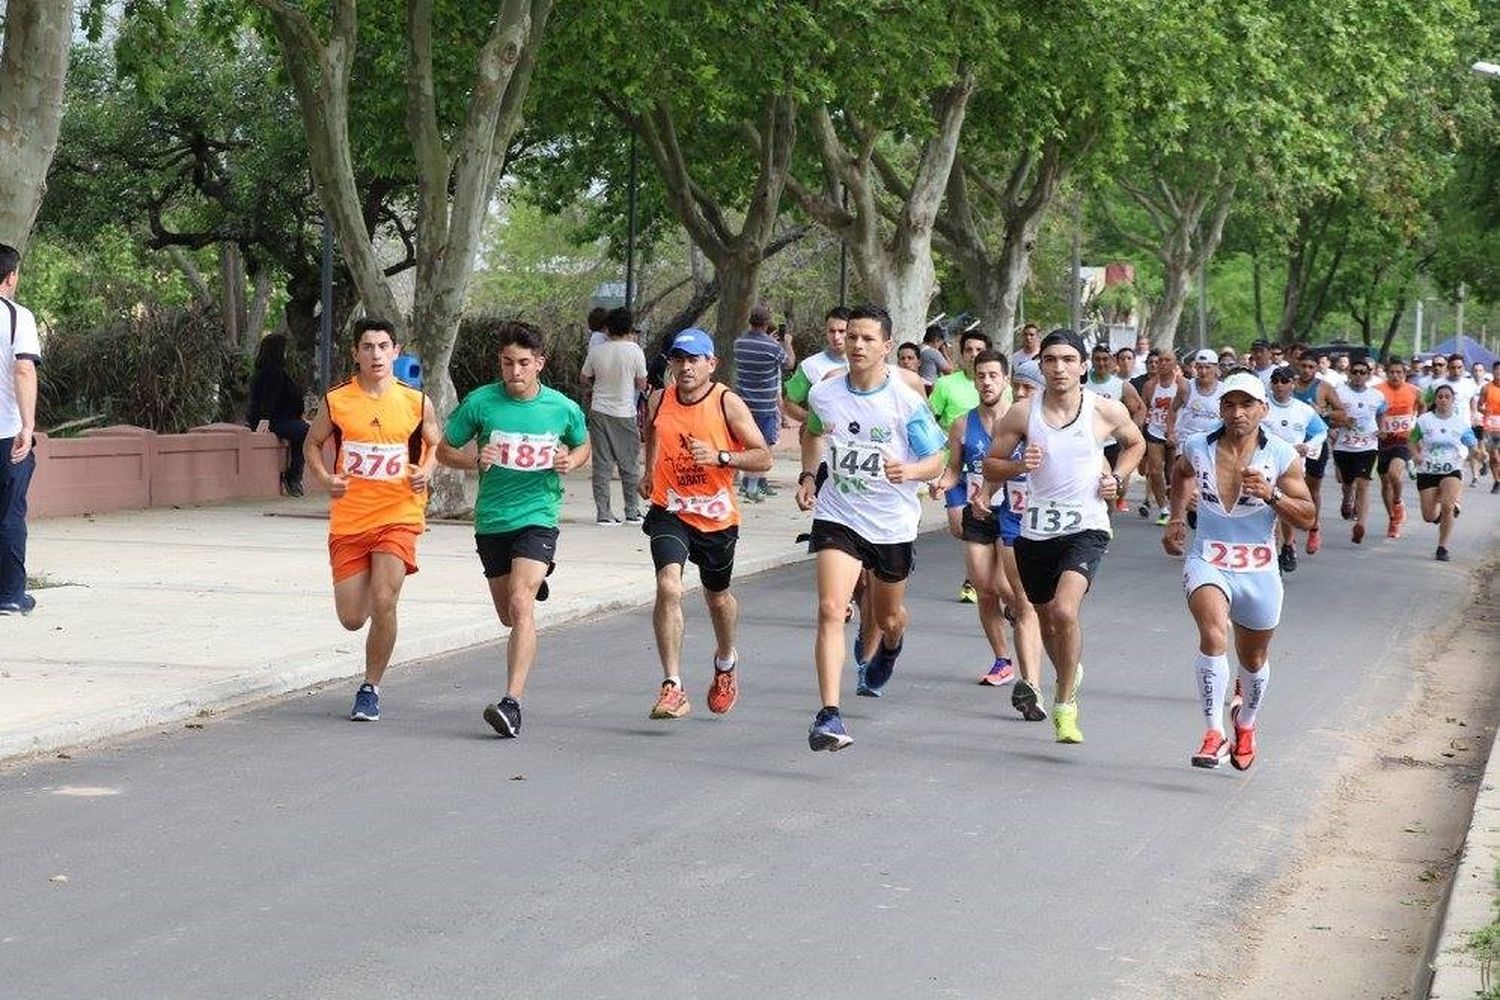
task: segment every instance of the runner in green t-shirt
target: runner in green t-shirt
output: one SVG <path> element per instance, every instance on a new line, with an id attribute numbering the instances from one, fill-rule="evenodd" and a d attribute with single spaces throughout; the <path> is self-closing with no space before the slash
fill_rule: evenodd
<path id="1" fill-rule="evenodd" d="M 500 380 L 471 391 L 449 417 L 437 458 L 447 467 L 481 471 L 475 510 L 476 545 L 498 617 L 511 630 L 507 644 L 507 689 L 504 697 L 484 710 L 484 719 L 504 738 L 518 735 L 521 724 L 520 699 L 537 650 L 534 603 L 547 598 L 547 582 L 555 555 L 563 493 L 561 475 L 587 462 L 590 452 L 584 413 L 574 401 L 538 381 L 547 357 L 541 333 L 527 323 L 503 323 L 498 334 Z M 479 440 L 477 455 L 459 449 Z"/>

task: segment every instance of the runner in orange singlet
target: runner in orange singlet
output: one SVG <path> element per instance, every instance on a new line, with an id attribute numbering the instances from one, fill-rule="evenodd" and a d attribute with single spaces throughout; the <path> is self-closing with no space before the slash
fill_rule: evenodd
<path id="1" fill-rule="evenodd" d="M 426 488 L 437 459 L 441 430 L 431 403 L 421 392 L 398 381 L 392 372 L 398 349 L 393 326 L 385 320 L 366 318 L 354 324 L 356 376 L 329 391 L 307 434 L 304 450 L 308 470 L 331 494 L 329 547 L 337 615 L 344 628 L 355 632 L 370 623 L 365 650 L 365 680 L 357 690 L 351 720 L 377 722 L 379 715 L 378 686 L 389 663 L 397 632 L 396 605 L 405 576 L 416 571 L 416 543 L 425 526 Z M 332 437 L 336 446 L 335 472 L 330 473 L 323 463 L 323 446 Z"/>
<path id="2" fill-rule="evenodd" d="M 689 560 L 697 565 L 716 640 L 713 681 L 706 700 L 713 714 L 728 713 L 737 699 L 735 632 L 739 608 L 730 588 L 740 517 L 733 484 L 734 472 L 764 473 L 772 467 L 771 453 L 747 405 L 740 396 L 711 379 L 717 364 L 712 336 L 701 330 L 691 328 L 676 335 L 667 353 L 675 384 L 653 394 L 648 404 L 645 473 L 639 486 L 640 495 L 651 503 L 642 528 L 649 537 L 657 584 L 653 616 L 655 637 L 664 677 L 658 698 L 649 715 L 654 719 L 679 719 L 691 711 L 679 674 L 684 621 L 681 603 L 684 565 Z"/>
<path id="3" fill-rule="evenodd" d="M 1500 361 L 1496 361 L 1492 367 L 1493 380 L 1483 385 L 1477 397 L 1476 404 L 1482 425 L 1483 435 L 1480 441 L 1481 446 L 1487 453 L 1492 481 L 1491 494 L 1500 493 Z"/>
<path id="4" fill-rule="evenodd" d="M 1386 379 L 1375 387 L 1385 398 L 1386 408 L 1380 416 L 1376 472 L 1380 478 L 1383 501 L 1388 514 L 1388 538 L 1399 538 L 1406 517 L 1402 494 L 1411 456 L 1408 437 L 1423 409 L 1419 391 L 1407 380 L 1408 368 L 1401 359 L 1391 356 L 1385 362 Z"/>

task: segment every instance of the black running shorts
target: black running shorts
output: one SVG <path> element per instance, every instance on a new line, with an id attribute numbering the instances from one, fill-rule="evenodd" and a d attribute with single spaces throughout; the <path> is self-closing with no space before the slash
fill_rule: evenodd
<path id="1" fill-rule="evenodd" d="M 1354 452 L 1344 451 L 1333 451 L 1333 460 L 1341 478 L 1344 482 L 1372 478 L 1376 462 L 1377 452 L 1372 450 Z"/>
<path id="2" fill-rule="evenodd" d="M 673 563 L 680 566 L 690 561 L 698 568 L 700 580 L 705 590 L 711 592 L 722 592 L 730 587 L 739 528 L 736 524 L 714 532 L 704 531 L 686 523 L 682 519 L 657 504 L 648 509 L 642 528 L 649 538 L 652 557 L 656 572 Z"/>
<path id="3" fill-rule="evenodd" d="M 813 519 L 808 550 L 815 553 L 825 549 L 841 551 L 856 559 L 880 580 L 887 583 L 900 583 L 909 576 L 914 566 L 914 543 L 872 543 L 846 526 L 833 521 Z"/>
<path id="4" fill-rule="evenodd" d="M 1109 532 L 1091 529 L 1050 539 L 1036 540 L 1021 537 L 1017 539 L 1014 548 L 1018 572 L 1027 597 L 1033 605 L 1043 605 L 1052 601 L 1062 572 L 1080 573 L 1090 585 L 1107 551 L 1110 539 Z"/>
<path id="5" fill-rule="evenodd" d="M 480 557 L 486 579 L 491 579 L 508 575 L 511 571 L 512 561 L 516 558 L 530 559 L 542 563 L 550 568 L 554 562 L 559 531 L 556 527 L 526 526 L 510 532 L 476 534 L 476 549 Z"/>

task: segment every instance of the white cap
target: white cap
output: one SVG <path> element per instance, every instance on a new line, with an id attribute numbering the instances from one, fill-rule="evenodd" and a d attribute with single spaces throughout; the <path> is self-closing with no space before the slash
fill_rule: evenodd
<path id="1" fill-rule="evenodd" d="M 1242 392 L 1261 402 L 1266 402 L 1266 392 L 1265 385 L 1257 375 L 1247 371 L 1234 371 L 1221 381 L 1222 395 L 1227 395 L 1232 392 Z"/>
<path id="2" fill-rule="evenodd" d="M 1012 375 L 1012 381 L 1024 382 L 1036 388 L 1045 388 L 1045 379 L 1037 362 L 1029 359 L 1017 365 Z"/>
<path id="3" fill-rule="evenodd" d="M 1219 360 L 1218 354 L 1210 349 L 1204 349 L 1199 351 L 1193 356 L 1193 364 L 1218 364 Z"/>

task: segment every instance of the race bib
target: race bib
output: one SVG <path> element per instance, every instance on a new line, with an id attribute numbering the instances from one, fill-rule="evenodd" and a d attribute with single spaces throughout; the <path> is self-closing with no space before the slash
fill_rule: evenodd
<path id="1" fill-rule="evenodd" d="M 1026 482 L 1007 481 L 1005 485 L 1005 494 L 1010 511 L 1018 516 L 1024 514 L 1027 506 L 1028 491 Z"/>
<path id="2" fill-rule="evenodd" d="M 1275 552 L 1270 544 L 1262 543 L 1225 542 L 1206 538 L 1201 545 L 1201 557 L 1210 565 L 1223 571 L 1240 573 L 1267 571 L 1275 567 Z"/>
<path id="3" fill-rule="evenodd" d="M 1031 532 L 1045 536 L 1054 536 L 1074 533 L 1081 530 L 1084 520 L 1084 510 L 1081 504 L 1048 500 L 1025 510 L 1025 523 Z"/>
<path id="4" fill-rule="evenodd" d="M 1415 424 L 1415 414 L 1403 414 L 1401 415 L 1385 415 L 1381 417 L 1380 429 L 1383 434 L 1390 435 L 1398 435 L 1406 436 Z"/>
<path id="5" fill-rule="evenodd" d="M 879 481 L 885 478 L 884 467 L 886 456 L 877 445 L 858 442 L 830 444 L 829 465 L 832 474 L 838 479 L 849 481 L 854 480 L 869 482 Z"/>
<path id="6" fill-rule="evenodd" d="M 342 445 L 344 458 L 343 473 L 349 477 L 373 480 L 395 480 L 405 476 L 409 454 L 407 444 L 386 444 L 345 440 Z"/>
<path id="7" fill-rule="evenodd" d="M 558 436 L 554 434 L 515 433 L 498 430 L 492 430 L 488 443 L 499 446 L 499 455 L 489 468 L 501 468 L 523 472 L 540 472 L 551 471 L 557 451 Z"/>
<path id="8" fill-rule="evenodd" d="M 1416 471 L 1421 474 L 1430 475 L 1445 475 L 1459 470 L 1462 464 L 1462 457 L 1454 451 L 1449 449 L 1427 450 L 1416 464 Z"/>
<path id="9" fill-rule="evenodd" d="M 666 495 L 665 509 L 670 512 L 691 514 L 715 521 L 722 521 L 729 518 L 734 509 L 732 499 L 724 489 L 710 496 L 692 495 L 683 496 L 668 488 Z"/>
<path id="10" fill-rule="evenodd" d="M 1484 415 L 1483 425 L 1487 433 L 1496 434 L 1500 434 L 1500 413 L 1493 413 Z"/>
<path id="11" fill-rule="evenodd" d="M 1343 435 L 1342 442 L 1344 446 L 1341 450 L 1356 451 L 1375 450 L 1377 444 L 1376 435 L 1367 431 L 1357 430 L 1347 430 Z"/>

